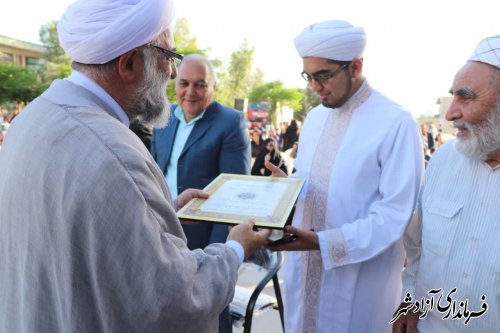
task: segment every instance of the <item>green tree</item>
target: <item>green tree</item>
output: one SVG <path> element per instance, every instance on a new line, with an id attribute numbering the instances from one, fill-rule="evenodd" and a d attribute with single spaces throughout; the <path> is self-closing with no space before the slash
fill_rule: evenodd
<path id="1" fill-rule="evenodd" d="M 57 32 L 57 21 L 52 21 L 40 27 L 39 36 L 41 41 L 45 48 L 44 58 L 48 61 L 57 64 L 61 64 L 70 63 L 71 59 L 65 54 L 65 52 L 60 45 Z"/>
<path id="2" fill-rule="evenodd" d="M 311 89 L 309 85 L 304 89 L 301 89 L 301 90 L 303 97 L 301 101 L 301 108 L 294 112 L 294 118 L 300 121 L 303 121 L 310 110 L 321 103 L 319 95 L 318 95 Z"/>
<path id="3" fill-rule="evenodd" d="M 230 93 L 230 91 L 227 87 L 226 84 L 228 80 L 229 76 L 226 68 L 223 67 L 223 63 L 221 61 L 216 68 L 217 76 L 217 81 L 216 90 L 215 94 L 214 99 L 221 103 L 232 107 L 234 103 L 234 100 Z"/>
<path id="4" fill-rule="evenodd" d="M 196 39 L 191 33 L 188 24 L 187 20 L 184 18 L 179 18 L 176 22 L 174 28 L 174 39 L 176 50 L 179 53 L 184 55 L 193 54 L 201 54 L 207 56 L 207 49 L 199 49 L 197 45 Z M 176 102 L 175 85 L 175 80 L 170 80 L 167 86 L 167 95 L 170 102 Z"/>
<path id="5" fill-rule="evenodd" d="M 250 102 L 255 103 L 261 101 L 268 101 L 270 105 L 269 119 L 271 124 L 278 128 L 276 122 L 276 113 L 278 105 L 286 105 L 295 110 L 299 109 L 301 107 L 300 102 L 303 96 L 299 89 L 295 88 L 286 88 L 281 81 L 273 81 L 256 87 L 251 91 L 249 96 Z"/>
<path id="6" fill-rule="evenodd" d="M 249 83 L 249 87 L 250 87 L 249 91 L 251 91 L 258 86 L 260 86 L 264 84 L 265 83 L 264 78 L 264 74 L 262 70 L 258 68 L 252 73 Z"/>
<path id="7" fill-rule="evenodd" d="M 239 50 L 236 51 L 231 54 L 231 59 L 229 67 L 226 74 L 219 74 L 219 86 L 217 95 L 217 99 L 226 105 L 233 106 L 235 98 L 243 98 L 248 95 L 251 79 L 251 72 L 254 52 L 254 48 L 249 46 L 247 41 L 245 40 Z"/>
<path id="8" fill-rule="evenodd" d="M 36 97 L 42 92 L 44 87 L 38 82 L 36 73 L 25 68 L 10 64 L 0 63 L 0 105 L 8 102 L 13 103 L 28 103 Z"/>
<path id="9" fill-rule="evenodd" d="M 194 53 L 206 55 L 207 50 L 199 49 L 197 45 L 196 37 L 191 34 L 187 20 L 187 19 L 183 18 L 179 18 L 176 22 L 174 29 L 174 39 L 176 50 L 180 53 L 185 55 Z"/>
<path id="10" fill-rule="evenodd" d="M 41 27 L 39 33 L 40 39 L 45 48 L 44 59 L 46 60 L 43 74 L 42 75 L 42 81 L 46 84 L 48 84 L 55 79 L 64 78 L 70 75 L 72 71 L 71 64 L 71 59 L 65 53 L 61 46 L 60 47 L 57 31 L 57 21 L 51 21 Z"/>

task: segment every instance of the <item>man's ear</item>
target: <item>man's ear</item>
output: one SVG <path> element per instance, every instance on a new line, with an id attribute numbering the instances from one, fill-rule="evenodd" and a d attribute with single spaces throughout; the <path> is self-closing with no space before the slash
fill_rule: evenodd
<path id="1" fill-rule="evenodd" d="M 359 58 L 354 58 L 351 63 L 350 68 L 351 66 L 351 70 L 352 78 L 356 79 L 360 77 L 362 74 L 363 60 Z"/>
<path id="2" fill-rule="evenodd" d="M 135 82 L 142 77 L 143 69 L 143 56 L 141 52 L 136 48 L 126 53 L 119 57 L 118 62 L 118 73 L 120 77 L 123 81 L 128 83 Z"/>

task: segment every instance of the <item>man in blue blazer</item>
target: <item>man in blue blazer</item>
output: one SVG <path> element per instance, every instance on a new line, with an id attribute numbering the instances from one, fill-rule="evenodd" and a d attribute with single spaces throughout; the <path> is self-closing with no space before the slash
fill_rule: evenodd
<path id="1" fill-rule="evenodd" d="M 176 94 L 179 105 L 172 105 L 172 113 L 166 128 L 154 129 L 151 145 L 151 153 L 163 172 L 173 199 L 187 188 L 195 188 L 202 189 L 221 173 L 250 174 L 250 146 L 249 137 L 245 121 L 242 113 L 211 100 L 215 92 L 216 76 L 211 64 L 204 56 L 192 54 L 185 57 L 179 67 L 176 83 Z M 220 242 L 225 242 L 228 232 L 227 224 L 197 223 L 182 226 L 187 238 L 189 249 L 203 248 L 211 243 Z M 220 319 L 220 327 L 219 332 L 231 332 L 230 318 L 227 311 Z"/>

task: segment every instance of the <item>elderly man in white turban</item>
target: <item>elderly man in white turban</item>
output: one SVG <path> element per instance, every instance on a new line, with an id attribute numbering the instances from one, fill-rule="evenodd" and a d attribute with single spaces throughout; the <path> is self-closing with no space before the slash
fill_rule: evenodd
<path id="1" fill-rule="evenodd" d="M 68 79 L 56 81 L 15 119 L 0 153 L 0 254 L 0 332 L 180 332 L 217 332 L 219 314 L 232 299 L 239 265 L 244 258 L 266 243 L 269 232 L 253 230 L 253 222 L 246 222 L 232 229 L 225 244 L 215 244 L 193 251 L 189 250 L 162 173 L 142 143 L 128 128 L 129 120 L 137 118 L 152 124 L 164 124 L 169 109 L 164 89 L 169 78 L 176 75 L 175 62 L 183 57 L 173 51 L 173 37 L 169 27 L 173 17 L 173 9 L 170 0 L 80 0 L 68 8 L 58 25 L 60 44 L 74 60 L 75 71 Z M 198 190 L 189 190 L 178 197 L 177 206 L 182 207 L 190 198 L 207 194 Z"/>
<path id="2" fill-rule="evenodd" d="M 422 147 L 418 125 L 410 113 L 372 88 L 362 74 L 364 49 L 366 40 L 364 30 L 343 21 L 327 21 L 306 27 L 295 40 L 296 47 L 303 60 L 303 76 L 321 99 L 322 104 L 308 114 L 301 131 L 295 176 L 307 180 L 298 200 L 292 226 L 286 230 L 299 236 L 297 240 L 274 249 L 294 251 L 287 254 L 285 273 L 285 325 L 287 333 L 302 332 L 382 333 L 391 331 L 390 320 L 399 300 L 400 277 L 404 259 L 401 237 L 410 219 L 415 205 L 423 168 Z"/>
<path id="3" fill-rule="evenodd" d="M 481 40 L 470 58 L 456 75 L 451 90 L 453 100 L 445 116 L 458 129 L 457 138 L 441 146 L 428 165 L 417 213 L 404 237 L 408 263 L 403 275 L 402 303 L 395 315 L 394 332 L 403 333 L 499 332 L 500 310 L 500 261 L 498 257 L 500 249 L 500 80 L 500 35 Z"/>

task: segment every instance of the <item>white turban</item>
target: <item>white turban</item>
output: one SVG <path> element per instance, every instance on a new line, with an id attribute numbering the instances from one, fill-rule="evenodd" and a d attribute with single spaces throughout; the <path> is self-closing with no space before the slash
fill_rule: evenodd
<path id="1" fill-rule="evenodd" d="M 361 58 L 366 44 L 366 36 L 363 28 L 359 27 L 355 27 L 348 22 L 336 20 L 331 20 L 307 26 L 295 39 L 295 46 L 301 57 L 317 57 L 340 61 L 350 61 L 356 58 Z"/>
<path id="2" fill-rule="evenodd" d="M 173 0 L 79 0 L 67 8 L 57 26 L 60 45 L 71 58 L 78 62 L 86 64 L 102 64 L 114 59 L 136 47 L 143 45 L 153 40 L 169 27 L 174 17 L 174 9 Z"/>
<path id="3" fill-rule="evenodd" d="M 475 61 L 484 63 L 489 64 L 498 68 L 500 68 L 500 35 L 496 35 L 498 36 L 489 37 L 482 40 L 477 46 L 473 54 L 469 59 L 469 61 Z"/>

